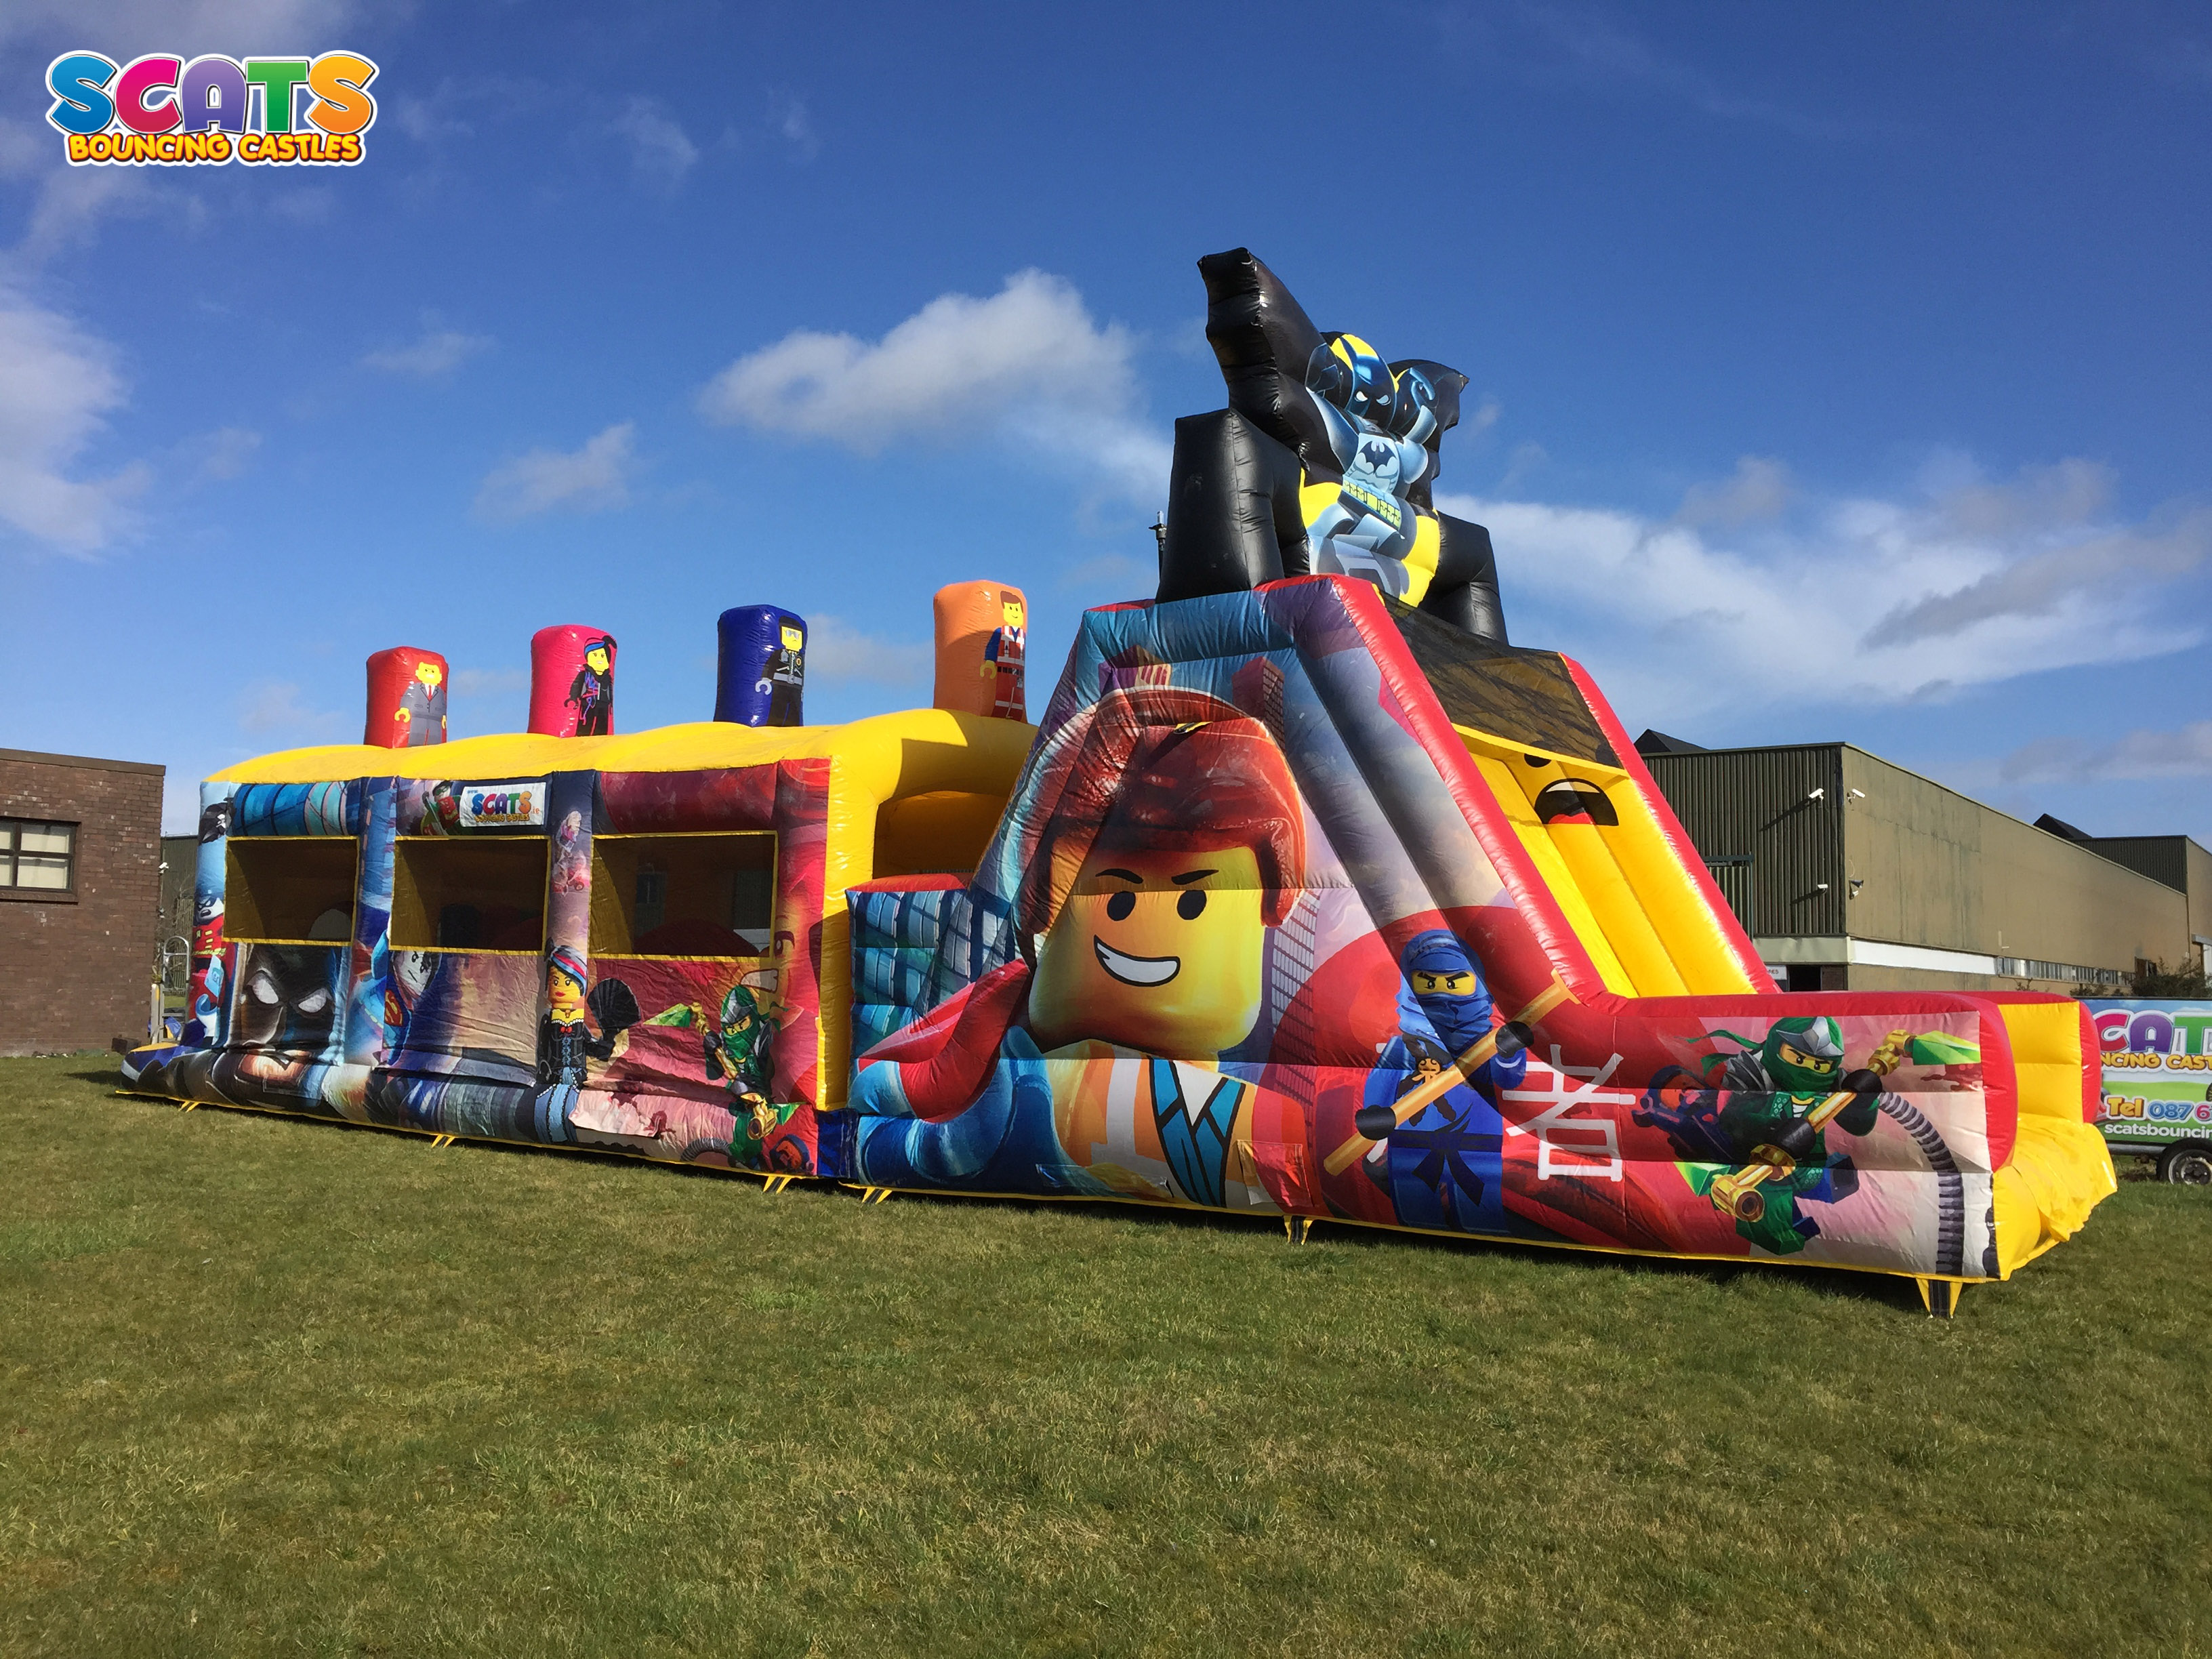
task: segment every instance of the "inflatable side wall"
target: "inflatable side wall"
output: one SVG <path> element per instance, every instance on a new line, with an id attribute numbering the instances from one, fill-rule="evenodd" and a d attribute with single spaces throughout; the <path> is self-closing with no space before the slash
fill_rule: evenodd
<path id="1" fill-rule="evenodd" d="M 428 751 L 343 747 L 269 757 L 203 787 L 190 1020 L 179 1044 L 137 1051 L 126 1066 L 141 1087 L 176 1098 L 329 1116 L 429 1133 L 605 1150 L 778 1174 L 819 1174 L 817 1110 L 841 1102 L 848 1070 L 845 890 L 878 871 L 972 869 L 1029 747 L 1031 728 L 1009 721 L 919 711 L 836 727 L 753 729 L 712 721 L 623 738 L 478 737 Z"/>

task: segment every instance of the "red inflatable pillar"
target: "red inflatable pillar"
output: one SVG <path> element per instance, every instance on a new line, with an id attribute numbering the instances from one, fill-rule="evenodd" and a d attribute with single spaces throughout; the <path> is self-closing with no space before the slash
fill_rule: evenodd
<path id="1" fill-rule="evenodd" d="M 440 744 L 447 741 L 448 665 L 442 654 L 416 647 L 399 647 L 374 653 L 367 660 L 368 690 L 364 744 L 398 749 Z"/>
<path id="2" fill-rule="evenodd" d="M 533 635 L 532 645 L 532 675 L 528 729 L 533 734 L 562 737 L 609 735 L 613 732 L 614 669 L 617 649 L 615 639 L 603 629 L 576 625 L 559 625 L 541 629 Z"/>
<path id="3" fill-rule="evenodd" d="M 979 581 L 953 584 L 939 590 L 934 598 L 936 662 L 934 706 L 945 710 L 1025 720 L 1024 656 L 1028 615 L 1023 591 L 1002 583 Z"/>

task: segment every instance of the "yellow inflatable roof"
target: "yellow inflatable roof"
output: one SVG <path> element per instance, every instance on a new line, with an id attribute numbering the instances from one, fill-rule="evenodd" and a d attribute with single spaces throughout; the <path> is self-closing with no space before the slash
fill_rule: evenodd
<path id="1" fill-rule="evenodd" d="M 305 783 L 376 776 L 442 779 L 537 776 L 556 771 L 675 772 L 751 767 L 793 758 L 827 757 L 836 763 L 841 782 L 879 802 L 939 791 L 1005 793 L 1035 740 L 1036 727 L 1019 721 L 951 713 L 933 708 L 873 716 L 844 725 L 763 728 L 709 720 L 602 737 L 557 738 L 527 733 L 490 735 L 400 750 L 349 744 L 296 749 L 251 759 L 216 775 L 212 781 L 243 783 Z"/>

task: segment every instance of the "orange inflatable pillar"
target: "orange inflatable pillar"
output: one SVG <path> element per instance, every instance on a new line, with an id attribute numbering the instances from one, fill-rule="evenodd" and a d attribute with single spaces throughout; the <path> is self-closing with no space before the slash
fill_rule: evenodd
<path id="1" fill-rule="evenodd" d="M 372 746 L 399 748 L 441 744 L 447 740 L 448 664 L 441 653 L 416 647 L 398 647 L 374 653 L 367 659 L 368 694 L 363 744 Z"/>
<path id="2" fill-rule="evenodd" d="M 950 711 L 1025 720 L 1024 659 L 1028 617 L 1025 595 L 1017 587 L 989 580 L 950 584 L 934 596 L 936 663 L 934 707 Z"/>

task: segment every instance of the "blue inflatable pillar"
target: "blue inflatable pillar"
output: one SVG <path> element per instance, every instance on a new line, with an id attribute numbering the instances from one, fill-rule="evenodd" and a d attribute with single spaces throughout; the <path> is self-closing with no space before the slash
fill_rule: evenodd
<path id="1" fill-rule="evenodd" d="M 796 726 L 803 724 L 802 702 L 806 625 L 801 617 L 772 605 L 736 607 L 722 613 L 719 620 L 718 682 L 714 720 L 752 726 Z"/>

